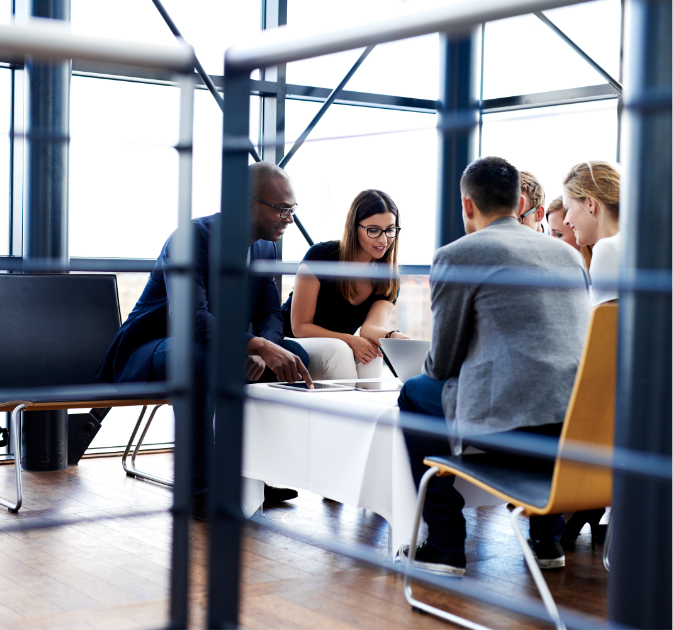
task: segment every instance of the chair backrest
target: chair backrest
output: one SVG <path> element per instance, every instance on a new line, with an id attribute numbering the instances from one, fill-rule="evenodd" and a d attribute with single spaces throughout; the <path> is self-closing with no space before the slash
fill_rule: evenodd
<path id="1" fill-rule="evenodd" d="M 592 313 L 585 345 L 567 410 L 559 446 L 559 456 L 555 466 L 550 497 L 550 513 L 555 513 L 604 507 L 610 504 L 612 491 L 612 470 L 574 463 L 562 459 L 564 447 L 582 443 L 587 446 L 612 448 L 614 440 L 615 394 L 616 386 L 617 336 L 618 308 L 616 304 L 604 304 L 596 307 Z"/>
<path id="2" fill-rule="evenodd" d="M 87 384 L 96 383 L 95 374 L 121 324 L 117 289 L 116 276 L 107 274 L 0 274 L 0 388 Z"/>

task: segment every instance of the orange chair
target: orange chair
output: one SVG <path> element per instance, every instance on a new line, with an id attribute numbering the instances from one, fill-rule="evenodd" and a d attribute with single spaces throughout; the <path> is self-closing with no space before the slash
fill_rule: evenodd
<path id="1" fill-rule="evenodd" d="M 490 453 L 445 457 L 428 457 L 423 461 L 429 467 L 420 484 L 414 525 L 409 553 L 409 567 L 413 566 L 421 517 L 428 483 L 436 475 L 454 475 L 471 482 L 516 507 L 511 514 L 512 527 L 548 612 L 559 630 L 565 628 L 539 567 L 520 529 L 519 516 L 547 515 L 606 507 L 611 504 L 612 486 L 612 470 L 604 467 L 590 466 L 563 459 L 563 451 L 573 447 L 592 448 L 609 453 L 613 446 L 614 430 L 618 309 L 615 304 L 602 304 L 593 309 L 586 342 L 567 410 L 556 459 L 553 464 L 542 462 L 538 470 L 516 468 L 516 456 Z M 470 621 L 416 600 L 412 594 L 410 573 L 406 572 L 404 584 L 405 597 L 412 606 L 456 624 L 475 629 L 483 627 Z"/>

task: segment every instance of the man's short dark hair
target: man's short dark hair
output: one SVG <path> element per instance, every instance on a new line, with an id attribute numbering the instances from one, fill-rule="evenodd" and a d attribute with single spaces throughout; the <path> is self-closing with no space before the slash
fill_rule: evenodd
<path id="1" fill-rule="evenodd" d="M 463 173 L 461 180 L 461 192 L 462 196 L 471 198 L 483 215 L 489 215 L 505 213 L 518 209 L 521 193 L 519 172 L 515 167 L 505 160 L 498 157 L 490 156 L 477 159 L 468 166 Z"/>

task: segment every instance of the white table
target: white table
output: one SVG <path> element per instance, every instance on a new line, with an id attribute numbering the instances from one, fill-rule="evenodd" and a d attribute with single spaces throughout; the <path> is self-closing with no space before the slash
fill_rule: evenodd
<path id="1" fill-rule="evenodd" d="M 399 414 L 397 404 L 398 392 L 368 392 L 302 393 L 257 384 L 248 386 L 250 394 L 265 398 L 261 400 L 247 399 L 245 407 L 243 464 L 244 488 L 244 513 L 250 517 L 263 503 L 263 481 L 271 485 L 305 489 L 348 505 L 372 510 L 387 520 L 393 532 L 389 546 L 394 554 L 409 538 L 413 524 L 416 494 L 402 431 L 396 424 Z M 502 504 L 501 500 L 458 478 L 456 487 L 466 499 L 466 507 Z M 325 408 L 330 410 L 365 415 L 371 422 L 341 418 L 324 412 Z M 303 408 L 286 406 L 282 402 L 295 402 Z"/>

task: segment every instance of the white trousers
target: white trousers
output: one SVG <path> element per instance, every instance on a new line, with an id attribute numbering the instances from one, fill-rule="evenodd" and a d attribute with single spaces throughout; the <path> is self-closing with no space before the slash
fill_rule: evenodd
<path id="1" fill-rule="evenodd" d="M 382 358 L 378 357 L 365 365 L 356 360 L 350 347 L 342 340 L 330 338 L 292 338 L 306 350 L 309 356 L 309 372 L 313 380 L 348 379 L 379 378 L 382 376 Z"/>

